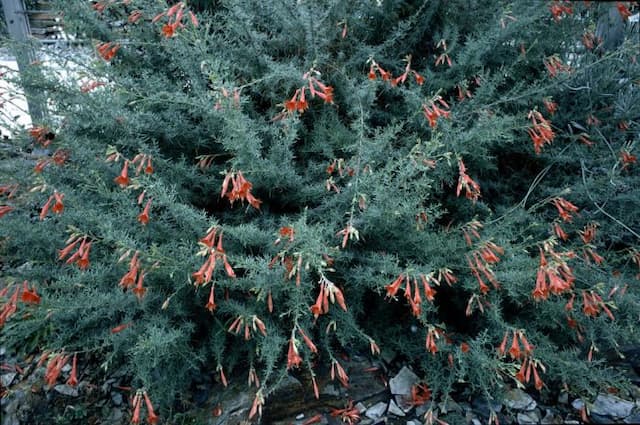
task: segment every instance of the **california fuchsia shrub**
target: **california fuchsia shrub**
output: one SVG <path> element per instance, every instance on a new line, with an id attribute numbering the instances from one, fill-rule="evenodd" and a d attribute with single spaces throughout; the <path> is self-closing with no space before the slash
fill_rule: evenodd
<path id="1" fill-rule="evenodd" d="M 41 353 L 48 385 L 56 383 L 62 365 L 72 362 L 77 375 L 98 360 L 106 372 L 122 369 L 132 381 L 132 422 L 171 416 L 188 402 L 188 389 L 195 374 L 213 374 L 222 384 L 239 377 L 257 388 L 251 415 L 257 417 L 277 383 L 294 368 L 311 375 L 309 393 L 318 392 L 316 376 L 324 370 L 346 387 L 350 381 L 339 354 L 355 350 L 396 354 L 420 367 L 434 398 L 462 390 L 498 397 L 505 382 L 551 393 L 562 386 L 585 397 L 603 387 L 620 387 L 624 382 L 607 368 L 603 356 L 638 340 L 640 201 L 637 155 L 640 103 L 637 37 L 628 37 L 615 49 L 605 50 L 595 31 L 596 21 L 616 4 L 509 1 L 414 2 L 374 1 L 263 2 L 223 1 L 201 9 L 186 2 L 61 0 L 67 31 L 78 34 L 95 56 L 74 79 L 60 80 L 42 64 L 42 78 L 25 82 L 46 91 L 52 108 L 51 119 L 15 136 L 17 150 L 46 149 L 35 164 L 15 160 L 10 174 L 4 174 L 0 209 L 6 286 L 2 291 L 2 335 L 14 348 Z M 621 19 L 628 19 L 630 3 L 618 3 Z"/>

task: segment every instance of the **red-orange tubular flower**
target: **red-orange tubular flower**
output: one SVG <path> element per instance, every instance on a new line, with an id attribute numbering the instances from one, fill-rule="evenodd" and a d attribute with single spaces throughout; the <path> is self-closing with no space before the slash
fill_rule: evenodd
<path id="1" fill-rule="evenodd" d="M 22 302 L 29 304 L 39 304 L 41 299 L 37 293 L 35 287 L 31 291 L 28 287 L 28 282 L 25 280 L 23 283 L 23 287 L 21 297 Z"/>
<path id="2" fill-rule="evenodd" d="M 246 201 L 254 208 L 259 209 L 262 202 L 251 194 L 252 183 L 245 179 L 241 171 L 236 172 L 238 173 L 231 172 L 227 173 L 223 182 L 221 194 L 220 197 L 227 197 L 230 201 L 232 205 L 237 200 Z M 231 191 L 227 190 L 230 182 L 232 186 Z"/>

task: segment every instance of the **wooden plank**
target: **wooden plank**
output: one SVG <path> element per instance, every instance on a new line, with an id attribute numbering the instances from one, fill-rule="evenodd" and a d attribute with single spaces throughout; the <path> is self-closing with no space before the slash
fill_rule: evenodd
<path id="1" fill-rule="evenodd" d="M 36 58 L 33 48 L 29 44 L 30 38 L 30 29 L 29 22 L 26 15 L 23 0 L 2 0 L 2 4 L 8 31 L 10 36 L 16 43 L 12 46 L 18 67 L 20 72 L 24 72 Z M 45 113 L 44 104 L 39 98 L 37 93 L 28 87 L 24 87 L 25 93 L 32 122 L 37 123 L 42 121 Z"/>

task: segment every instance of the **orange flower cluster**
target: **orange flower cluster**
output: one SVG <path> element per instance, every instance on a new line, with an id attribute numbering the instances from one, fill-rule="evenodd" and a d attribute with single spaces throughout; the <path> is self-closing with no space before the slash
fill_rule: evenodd
<path id="1" fill-rule="evenodd" d="M 77 251 L 66 260 L 66 264 L 76 263 L 79 268 L 83 270 L 87 269 L 90 263 L 89 254 L 92 244 L 92 242 L 87 242 L 87 236 L 80 237 L 78 236 L 72 236 L 66 243 L 68 244 L 61 250 L 59 250 L 59 260 L 64 260 L 80 241 L 81 242 Z"/>
<path id="2" fill-rule="evenodd" d="M 503 339 L 497 350 L 499 355 L 503 357 L 507 354 L 514 360 L 521 360 L 522 362 L 519 372 L 516 374 L 516 378 L 523 384 L 529 383 L 533 374 L 535 388 L 540 391 L 544 385 L 537 372 L 539 366 L 543 372 L 545 370 L 544 366 L 538 361 L 532 358 L 534 346 L 529 343 L 522 330 L 513 330 L 512 343 L 508 351 L 506 348 L 509 336 L 509 331 L 505 331 Z M 520 343 L 523 345 L 521 350 Z"/>
<path id="3" fill-rule="evenodd" d="M 152 156 L 148 154 L 138 153 L 131 161 L 131 165 L 137 165 L 135 170 L 136 176 L 140 175 L 141 171 L 144 171 L 145 174 L 151 174 L 155 171 L 152 165 Z"/>
<path id="4" fill-rule="evenodd" d="M 571 222 L 573 217 L 572 214 L 578 212 L 580 209 L 570 202 L 565 199 L 561 197 L 553 198 L 553 203 L 556 207 L 558 211 L 560 217 L 563 221 L 567 222 Z"/>
<path id="5" fill-rule="evenodd" d="M 55 135 L 49 128 L 42 126 L 37 126 L 30 128 L 29 133 L 35 140 L 38 143 L 44 147 L 46 147 L 55 139 Z"/>
<path id="6" fill-rule="evenodd" d="M 146 290 L 143 285 L 146 274 L 144 270 L 138 271 L 140 267 L 140 262 L 138 258 L 139 253 L 137 250 L 129 263 L 129 270 L 120 280 L 119 284 L 125 291 L 130 288 L 133 288 L 132 291 L 140 301 L 144 297 Z M 126 256 L 126 255 L 120 259 L 123 260 Z"/>
<path id="7" fill-rule="evenodd" d="M 104 60 L 108 62 L 112 60 L 115 56 L 117 52 L 121 47 L 119 43 L 107 42 L 103 42 L 96 45 L 96 49 L 98 53 Z"/>
<path id="8" fill-rule="evenodd" d="M 340 307 L 345 311 L 347 311 L 347 307 L 345 301 L 343 293 L 334 283 L 330 281 L 322 274 L 321 275 L 319 283 L 320 287 L 320 291 L 315 304 L 310 307 L 310 310 L 316 319 L 321 315 L 329 312 L 329 299 L 333 305 L 336 301 Z"/>
<path id="9" fill-rule="evenodd" d="M 471 259 L 467 254 L 466 258 L 472 274 L 475 276 L 479 283 L 480 292 L 484 294 L 488 293 L 489 288 L 483 280 L 483 275 L 492 285 L 497 290 L 500 286 L 490 266 L 492 264 L 497 264 L 500 260 L 498 254 L 502 255 L 504 252 L 503 248 L 492 242 L 486 242 L 482 247 L 472 252 Z"/>
<path id="10" fill-rule="evenodd" d="M 446 62 L 450 68 L 452 66 L 452 62 L 449 56 L 446 52 L 447 52 L 447 49 L 446 40 L 442 39 L 437 43 L 436 48 L 438 48 L 442 47 L 444 52 L 440 54 L 437 58 L 435 62 L 436 67 L 437 66 Z"/>
<path id="11" fill-rule="evenodd" d="M 439 107 L 436 103 L 437 102 L 443 107 L 449 109 L 449 106 L 440 96 L 436 96 L 430 103 L 428 107 L 425 103 L 422 105 L 423 113 L 429 122 L 430 127 L 434 128 L 437 124 L 438 119 L 442 117 L 446 118 L 450 118 L 450 111 L 445 110 Z"/>
<path id="12" fill-rule="evenodd" d="M 545 98 L 544 100 L 543 98 L 543 103 L 550 115 L 554 115 L 556 113 L 558 106 L 556 102 L 555 102 L 550 98 Z"/>
<path id="13" fill-rule="evenodd" d="M 524 359 L 524 360 L 517 374 L 516 373 L 516 378 L 523 384 L 530 382 L 532 374 L 534 381 L 534 387 L 539 391 L 543 388 L 544 384 L 540 377 L 536 368 L 540 367 L 543 372 L 546 370 L 540 361 L 528 357 Z"/>
<path id="14" fill-rule="evenodd" d="M 535 301 L 547 300 L 549 293 L 557 295 L 570 291 L 575 280 L 572 269 L 567 265 L 566 260 L 575 256 L 571 251 L 564 253 L 557 253 L 550 246 L 546 245 L 545 249 L 552 259 L 550 264 L 547 260 L 542 249 L 540 249 L 540 261 L 536 279 L 535 288 L 532 293 L 532 296 Z"/>
<path id="15" fill-rule="evenodd" d="M 306 97 L 306 90 L 308 90 L 312 98 L 318 97 L 326 103 L 333 104 L 333 87 L 325 85 L 324 83 L 319 80 L 320 73 L 312 69 L 303 75 L 303 79 L 308 82 L 308 87 L 304 86 L 296 90 L 292 98 L 284 102 L 284 107 L 281 113 L 276 116 L 273 120 L 278 120 L 292 114 L 296 111 L 301 114 L 309 107 Z"/>
<path id="16" fill-rule="evenodd" d="M 393 78 L 392 74 L 384 70 L 376 61 L 371 58 L 368 62 L 370 63 L 370 69 L 368 75 L 368 80 L 376 80 L 377 76 L 378 72 L 383 81 L 389 81 L 392 86 L 397 86 L 398 84 L 405 83 L 407 78 L 410 74 L 414 76 L 415 82 L 419 85 L 423 85 L 425 80 L 423 76 L 411 68 L 411 55 L 409 55 L 404 59 L 407 63 L 405 70 L 400 76 Z"/>
<path id="17" fill-rule="evenodd" d="M 70 356 L 66 355 L 63 353 L 59 353 L 50 358 L 46 368 L 44 379 L 46 384 L 51 387 L 55 384 L 63 368 L 68 361 Z M 46 360 L 46 353 L 42 355 Z"/>
<path id="18" fill-rule="evenodd" d="M 434 355 L 438 352 L 438 348 L 436 342 L 442 335 L 449 343 L 448 339 L 443 330 L 436 328 L 433 326 L 429 326 L 427 331 L 425 344 L 427 351 Z"/>
<path id="19" fill-rule="evenodd" d="M 12 295 L 8 299 L 5 303 L 3 303 L 0 309 L 0 328 L 4 327 L 4 323 L 17 311 L 18 302 L 19 300 L 26 304 L 39 304 L 41 299 L 37 293 L 35 287 L 29 290 L 28 281 L 24 280 L 21 291 L 20 286 L 16 285 Z M 6 285 L 0 292 L 0 298 L 4 298 L 8 296 L 10 287 Z"/>
<path id="20" fill-rule="evenodd" d="M 221 232 L 219 236 L 217 234 L 217 227 L 213 227 L 209 228 L 207 234 L 198 242 L 204 248 L 197 254 L 200 256 L 208 256 L 207 260 L 206 260 L 197 272 L 192 273 L 192 277 L 194 278 L 194 286 L 205 285 L 211 281 L 218 259 L 222 259 L 226 274 L 232 278 L 236 277 L 235 273 L 228 261 L 227 256 L 222 244 L 223 233 Z M 216 246 L 216 235 L 218 239 Z"/>
<path id="21" fill-rule="evenodd" d="M 479 184 L 468 176 L 466 173 L 466 167 L 461 158 L 458 162 L 459 168 L 459 175 L 458 184 L 456 190 L 456 196 L 459 197 L 460 193 L 463 188 L 465 189 L 465 197 L 475 203 L 481 195 L 480 188 Z"/>
<path id="22" fill-rule="evenodd" d="M 631 12 L 626 5 L 622 2 L 616 2 L 616 7 L 621 16 L 624 21 L 627 21 L 628 19 L 632 14 Z"/>
<path id="23" fill-rule="evenodd" d="M 567 65 L 565 65 L 562 61 L 556 54 L 547 58 L 545 58 L 543 62 L 549 73 L 551 78 L 555 77 L 561 72 L 571 72 L 571 68 Z"/>
<path id="24" fill-rule="evenodd" d="M 261 389 L 259 390 L 258 390 L 254 398 L 249 414 L 249 419 L 251 420 L 257 413 L 259 417 L 260 416 L 262 415 L 262 409 L 264 405 L 265 401 L 264 396 Z"/>
<path id="25" fill-rule="evenodd" d="M 0 205 L 0 218 L 2 217 L 13 210 L 13 207 L 12 207 L 8 205 Z"/>
<path id="26" fill-rule="evenodd" d="M 53 162 L 59 166 L 63 166 L 69 157 L 69 152 L 65 150 L 58 149 L 51 157 L 46 156 L 38 161 L 34 167 L 34 173 L 41 173 L 47 165 Z"/>
<path id="27" fill-rule="evenodd" d="M 133 424 L 140 424 L 141 416 L 142 401 L 144 400 L 147 412 L 146 420 L 149 425 L 155 425 L 159 422 L 159 418 L 155 412 L 151 401 L 146 391 L 144 390 L 138 390 L 135 395 L 132 402 L 133 412 L 131 422 Z"/>
<path id="28" fill-rule="evenodd" d="M 130 181 L 129 177 L 128 176 L 128 171 L 129 161 L 125 159 L 120 175 L 115 178 L 114 177 L 114 182 L 120 186 L 122 188 L 123 188 L 129 185 Z"/>
<path id="29" fill-rule="evenodd" d="M 602 41 L 601 37 L 597 37 L 591 32 L 585 32 L 582 37 L 582 44 L 584 45 L 586 49 L 591 50 L 597 45 L 599 45 Z"/>
<path id="30" fill-rule="evenodd" d="M 99 87 L 105 86 L 105 83 L 97 81 L 88 81 L 82 85 L 80 89 L 82 93 L 88 93 L 95 89 Z"/>
<path id="31" fill-rule="evenodd" d="M 483 228 L 483 224 L 476 220 L 472 220 L 472 221 L 462 226 L 461 230 L 467 246 L 472 247 L 472 236 L 478 239 L 482 239 L 479 233 L 479 229 Z"/>
<path id="32" fill-rule="evenodd" d="M 249 324 L 249 318 L 245 318 L 244 316 L 240 315 L 234 320 L 228 329 L 229 332 L 237 335 L 240 331 L 244 324 L 244 337 L 247 341 L 251 339 L 251 334 L 258 331 L 264 336 L 266 336 L 266 327 L 263 321 L 255 315 L 251 316 L 251 324 Z"/>
<path id="33" fill-rule="evenodd" d="M 527 129 L 528 132 L 532 140 L 536 154 L 540 154 L 542 147 L 546 144 L 551 144 L 555 137 L 555 133 L 551 127 L 551 123 L 543 117 L 541 113 L 536 110 L 529 111 L 529 113 L 527 118 L 532 120 L 532 127 Z"/>
<path id="34" fill-rule="evenodd" d="M 582 231 L 578 231 L 584 244 L 589 244 L 596 238 L 598 224 L 596 223 L 590 223 L 586 225 Z"/>
<path id="35" fill-rule="evenodd" d="M 296 346 L 296 340 L 293 336 L 289 341 L 289 345 L 287 359 L 287 370 L 290 370 L 292 368 L 297 368 L 302 361 L 302 359 L 299 354 L 298 350 Z"/>
<path id="36" fill-rule="evenodd" d="M 418 283 L 418 278 L 411 279 L 408 274 L 401 273 L 391 284 L 384 286 L 387 292 L 386 296 L 390 298 L 394 298 L 403 282 L 405 282 L 404 296 L 410 306 L 412 313 L 415 317 L 419 317 L 422 311 L 421 309 L 422 297 L 420 293 L 421 289 Z M 450 286 L 458 280 L 448 268 L 439 269 L 437 276 L 433 272 L 426 274 L 419 274 L 418 276 L 422 285 L 424 296 L 428 301 L 433 303 L 437 291 L 429 285 L 432 283 L 437 286 L 441 286 L 442 279 Z M 412 293 L 412 286 L 413 288 L 413 296 Z"/>
<path id="37" fill-rule="evenodd" d="M 564 241 L 568 240 L 568 236 L 566 233 L 562 228 L 558 222 L 554 222 L 552 226 L 553 232 L 555 236 Z"/>
<path id="38" fill-rule="evenodd" d="M 222 197 L 226 196 L 232 205 L 237 200 L 246 201 L 254 208 L 259 209 L 262 201 L 254 197 L 251 192 L 252 187 L 252 183 L 245 179 L 241 171 L 236 172 L 238 173 L 232 172 L 227 173 L 223 182 L 220 196 Z M 227 190 L 230 182 L 232 186 L 231 191 Z"/>
<path id="39" fill-rule="evenodd" d="M 336 359 L 333 359 L 332 362 L 330 372 L 331 380 L 334 380 L 337 374 L 338 379 L 344 388 L 348 388 L 349 386 L 348 382 L 349 378 L 347 374 L 344 369 Z"/>
<path id="40" fill-rule="evenodd" d="M 61 214 L 64 209 L 64 205 L 62 201 L 65 195 L 54 190 L 54 194 L 49 197 L 47 201 L 43 206 L 38 219 L 42 220 L 46 217 L 48 212 L 50 208 L 56 214 Z M 55 202 L 51 208 L 51 204 L 54 200 Z"/>
<path id="41" fill-rule="evenodd" d="M 620 151 L 620 159 L 622 163 L 622 167 L 621 168 L 622 170 L 626 169 L 637 162 L 637 156 L 632 154 L 626 150 L 624 150 L 624 149 Z"/>
<path id="42" fill-rule="evenodd" d="M 349 400 L 345 408 L 341 409 L 331 408 L 330 416 L 335 417 L 340 417 L 342 422 L 351 425 L 358 423 L 360 420 L 360 412 L 357 407 L 354 407 L 353 400 Z"/>
<path id="43" fill-rule="evenodd" d="M 562 18 L 573 14 L 573 10 L 571 6 L 571 2 L 567 1 L 563 1 L 562 3 L 555 1 L 549 8 L 555 22 L 559 22 Z"/>
<path id="44" fill-rule="evenodd" d="M 511 358 L 515 360 L 522 359 L 532 355 L 534 347 L 529 343 L 525 336 L 523 331 L 519 330 L 518 331 L 514 330 L 513 335 L 512 343 L 510 349 L 506 352 L 506 347 L 509 335 L 509 331 L 505 331 L 503 339 L 498 349 L 498 353 L 503 356 L 508 353 Z M 521 352 L 520 345 L 518 340 L 523 344 L 523 349 Z"/>
<path id="45" fill-rule="evenodd" d="M 604 302 L 601 296 L 593 291 L 586 291 L 582 290 L 583 304 L 583 312 L 586 316 L 597 317 L 600 313 L 601 308 L 611 320 L 614 321 L 615 317 L 607 306 Z"/>
<path id="46" fill-rule="evenodd" d="M 161 19 L 166 16 L 168 19 L 167 23 L 162 27 L 161 32 L 165 38 L 172 38 L 176 33 L 179 28 L 184 28 L 183 20 L 186 7 L 185 2 L 180 1 L 165 11 L 157 15 L 152 19 L 152 23 L 156 23 Z M 195 15 L 191 11 L 187 11 L 193 27 L 198 27 L 199 23 Z"/>
<path id="47" fill-rule="evenodd" d="M 278 245 L 281 241 L 284 238 L 288 239 L 290 243 L 294 241 L 295 231 L 292 227 L 288 226 L 284 226 L 279 229 L 279 236 L 274 243 L 274 245 Z"/>

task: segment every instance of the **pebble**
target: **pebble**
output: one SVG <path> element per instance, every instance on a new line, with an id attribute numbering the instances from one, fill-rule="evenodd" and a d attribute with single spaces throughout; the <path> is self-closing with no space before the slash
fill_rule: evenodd
<path id="1" fill-rule="evenodd" d="M 561 392 L 559 395 L 557 400 L 559 404 L 568 404 L 569 402 L 569 396 L 567 392 Z"/>
<path id="2" fill-rule="evenodd" d="M 519 425 L 533 425 L 538 424 L 540 420 L 536 412 L 535 411 L 532 411 L 528 412 L 519 412 L 517 415 L 517 421 Z"/>
<path id="3" fill-rule="evenodd" d="M 300 420 L 304 419 L 305 416 L 304 413 L 302 413 L 298 414 L 295 418 L 296 420 Z"/>
<path id="4" fill-rule="evenodd" d="M 534 399 L 530 395 L 526 393 L 520 389 L 516 388 L 506 392 L 504 398 L 503 402 L 505 406 L 513 410 L 521 410 L 530 411 L 535 409 L 537 405 Z"/>
<path id="5" fill-rule="evenodd" d="M 8 388 L 11 384 L 17 375 L 17 373 L 13 372 L 15 373 L 8 373 L 1 375 L 0 376 L 0 383 L 1 383 L 3 387 Z"/>
<path id="6" fill-rule="evenodd" d="M 590 413 L 602 416 L 606 416 L 617 419 L 627 418 L 631 413 L 634 407 L 634 403 L 609 394 L 599 394 L 593 404 Z"/>
<path id="7" fill-rule="evenodd" d="M 576 410 L 581 410 L 584 406 L 585 405 L 581 398 L 576 398 L 571 404 L 572 407 Z"/>
<path id="8" fill-rule="evenodd" d="M 401 409 L 398 406 L 394 400 L 390 400 L 388 408 L 388 413 L 401 417 L 405 417 L 405 412 Z"/>
<path id="9" fill-rule="evenodd" d="M 56 385 L 54 388 L 55 391 L 61 394 L 72 397 L 77 397 L 79 394 L 78 389 L 74 387 L 65 384 L 63 385 Z"/>
<path id="10" fill-rule="evenodd" d="M 111 392 L 111 399 L 113 403 L 115 406 L 119 406 L 122 405 L 123 401 L 123 395 L 117 392 L 113 392 L 112 394 Z"/>
<path id="11" fill-rule="evenodd" d="M 383 402 L 379 402 L 372 406 L 367 409 L 365 413 L 365 416 L 371 419 L 378 419 L 383 416 L 387 408 L 387 404 Z"/>
<path id="12" fill-rule="evenodd" d="M 418 376 L 408 368 L 409 367 L 404 366 L 397 375 L 390 379 L 389 386 L 392 395 L 406 395 L 411 395 L 411 390 L 414 385 L 418 384 L 420 380 Z"/>
<path id="13" fill-rule="evenodd" d="M 357 409 L 360 414 L 363 414 L 367 409 L 365 405 L 361 402 L 358 402 L 354 407 Z"/>

